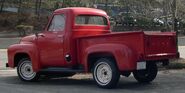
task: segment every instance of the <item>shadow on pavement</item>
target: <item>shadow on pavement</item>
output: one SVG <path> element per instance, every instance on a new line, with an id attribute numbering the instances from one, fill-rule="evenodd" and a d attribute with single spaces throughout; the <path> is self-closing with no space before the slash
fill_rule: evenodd
<path id="1" fill-rule="evenodd" d="M 26 85 L 80 85 L 84 86 L 89 85 L 95 85 L 95 81 L 94 83 L 93 79 L 81 79 L 65 78 L 49 78 L 51 79 L 47 78 L 43 78 L 35 82 L 26 82 L 22 81 L 17 77 L 19 76 L 7 76 L 5 77 L 1 77 L 0 80 L 1 82 L 0 83 L 16 84 L 19 85 L 19 84 L 23 85 L 21 84 Z"/>
<path id="2" fill-rule="evenodd" d="M 24 82 L 20 80 L 17 76 L 8 76 L 6 77 L 1 77 L 0 80 L 1 82 L 0 83 L 13 84 L 18 85 L 33 86 L 34 84 L 35 88 L 37 86 L 54 86 L 52 87 L 56 86 L 60 86 L 58 87 L 63 86 L 74 87 L 74 86 L 78 87 L 91 88 L 95 88 L 99 89 L 96 85 L 96 84 L 92 78 L 79 79 L 69 78 L 54 78 L 50 79 L 46 78 L 42 78 L 42 79 L 36 82 Z M 139 90 L 149 90 L 153 89 L 151 87 L 157 86 L 155 82 L 146 84 L 139 83 L 133 79 L 132 78 L 130 79 L 123 80 L 122 81 L 123 77 L 119 80 L 122 82 L 119 82 L 117 88 L 114 89 L 121 89 L 136 90 L 134 91 Z M 114 90 L 113 88 L 112 90 Z"/>

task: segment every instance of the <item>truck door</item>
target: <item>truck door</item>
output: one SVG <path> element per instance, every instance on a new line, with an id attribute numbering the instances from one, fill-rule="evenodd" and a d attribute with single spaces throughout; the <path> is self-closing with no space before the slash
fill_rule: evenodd
<path id="1" fill-rule="evenodd" d="M 51 66 L 49 67 L 53 66 L 54 67 L 59 66 L 63 66 L 64 64 L 64 53 L 63 55 L 64 49 L 63 51 L 64 43 L 64 36 L 65 30 L 66 16 L 63 14 L 56 14 L 58 15 L 54 15 L 47 29 L 47 30 L 42 33 L 38 34 L 38 40 L 37 42 L 39 50 L 40 55 L 40 59 L 42 66 L 46 66 L 44 67 Z"/>

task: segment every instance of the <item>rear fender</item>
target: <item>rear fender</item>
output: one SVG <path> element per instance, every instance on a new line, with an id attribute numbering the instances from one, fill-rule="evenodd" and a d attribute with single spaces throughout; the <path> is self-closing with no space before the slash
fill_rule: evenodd
<path id="1" fill-rule="evenodd" d="M 29 55 L 30 58 L 32 63 L 33 69 L 33 70 L 37 72 L 38 71 L 40 70 L 39 58 L 38 51 L 37 47 L 33 44 L 13 44 L 15 45 L 11 45 L 8 49 L 8 65 L 13 68 L 15 67 L 15 61 L 14 63 L 15 55 L 19 53 L 24 53 L 28 55 Z"/>
<path id="2" fill-rule="evenodd" d="M 133 70 L 136 68 L 136 61 L 137 59 L 136 52 L 132 50 L 132 49 L 125 45 L 119 44 L 97 44 L 99 45 L 95 45 L 90 47 L 86 49 L 85 53 L 86 57 L 85 56 L 86 60 L 84 60 L 85 62 L 85 70 L 88 71 L 88 67 L 91 67 L 89 66 L 88 65 L 88 59 L 89 55 L 93 54 L 94 53 L 107 53 L 112 54 L 115 59 L 117 67 L 118 67 L 120 71 Z"/>

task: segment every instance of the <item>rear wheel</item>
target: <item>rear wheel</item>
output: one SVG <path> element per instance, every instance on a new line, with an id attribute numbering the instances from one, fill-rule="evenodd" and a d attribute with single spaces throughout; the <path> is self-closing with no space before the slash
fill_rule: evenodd
<path id="1" fill-rule="evenodd" d="M 148 83 L 152 81 L 156 78 L 158 70 L 156 63 L 151 63 L 153 64 L 148 63 L 146 66 L 146 68 L 147 69 L 143 70 L 134 71 L 133 74 L 135 78 L 138 82 L 144 83 Z"/>
<path id="2" fill-rule="evenodd" d="M 32 67 L 32 63 L 30 59 L 26 58 L 23 59 L 19 61 L 21 62 L 19 62 L 17 67 L 17 71 L 19 78 L 23 81 L 35 81 L 39 79 L 39 74 L 33 71 Z"/>
<path id="3" fill-rule="evenodd" d="M 119 70 L 118 71 L 117 67 L 112 59 L 106 58 L 102 58 L 100 59 L 95 63 L 93 71 L 93 77 L 99 87 L 106 88 L 112 88 L 116 87 L 116 86 L 118 82 L 120 77 Z"/>

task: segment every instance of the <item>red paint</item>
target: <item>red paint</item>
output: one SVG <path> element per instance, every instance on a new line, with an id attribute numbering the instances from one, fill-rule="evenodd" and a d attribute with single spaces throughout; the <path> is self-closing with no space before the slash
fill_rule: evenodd
<path id="1" fill-rule="evenodd" d="M 34 35 L 25 37 L 21 39 L 20 44 L 11 45 L 8 49 L 8 63 L 10 67 L 15 67 L 14 58 L 17 53 L 26 53 L 31 59 L 33 63 L 33 68 L 35 71 L 39 71 L 42 69 L 49 67 L 72 67 L 80 65 L 84 66 L 84 71 L 88 72 L 88 67 L 90 67 L 88 63 L 88 57 L 94 53 L 95 54 L 100 56 L 103 54 L 111 54 L 115 59 L 118 67 L 120 71 L 136 70 L 136 63 L 139 61 L 148 61 L 163 60 L 167 59 L 176 58 L 177 53 L 176 52 L 176 48 L 175 33 L 160 33 L 146 34 L 143 32 L 122 32 L 118 33 L 110 32 L 110 21 L 107 22 L 108 25 L 76 25 L 74 21 L 76 16 L 81 15 L 89 15 L 104 16 L 108 21 L 108 16 L 104 11 L 95 9 L 87 8 L 65 8 L 63 9 L 59 9 L 54 11 L 53 15 L 50 19 L 44 31 L 37 37 Z M 63 32 L 50 32 L 47 30 L 49 26 L 54 15 L 58 15 L 59 14 L 63 14 L 66 16 L 65 27 Z M 72 59 L 70 62 L 66 62 L 65 57 L 66 53 L 67 54 L 71 55 Z"/>

